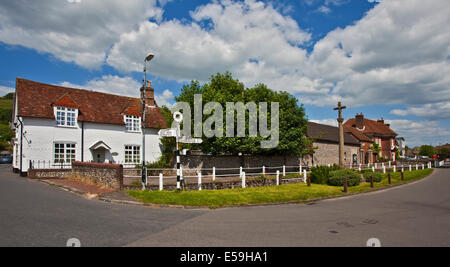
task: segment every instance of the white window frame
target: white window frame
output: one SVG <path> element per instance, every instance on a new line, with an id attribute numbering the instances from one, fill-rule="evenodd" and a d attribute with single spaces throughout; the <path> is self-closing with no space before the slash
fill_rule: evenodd
<path id="1" fill-rule="evenodd" d="M 126 130 L 126 131 L 131 132 L 140 132 L 141 130 L 141 117 L 137 116 L 128 115 L 124 115 L 124 119 Z"/>
<path id="2" fill-rule="evenodd" d="M 53 143 L 52 157 L 53 161 L 52 159 L 53 164 L 66 164 L 71 163 L 76 160 L 76 143 L 72 142 L 71 142 L 58 141 Z M 56 149 L 62 150 L 57 153 Z"/>
<path id="3" fill-rule="evenodd" d="M 141 159 L 141 146 L 139 145 L 125 145 L 124 150 L 124 162 L 127 163 L 139 164 Z"/>
<path id="4" fill-rule="evenodd" d="M 64 127 L 77 127 L 78 109 L 65 107 L 56 106 L 54 109 L 56 124 L 57 126 Z"/>

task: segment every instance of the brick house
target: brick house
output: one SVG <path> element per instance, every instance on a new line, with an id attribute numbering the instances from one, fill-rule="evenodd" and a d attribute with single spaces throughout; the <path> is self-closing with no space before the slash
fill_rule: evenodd
<path id="1" fill-rule="evenodd" d="M 61 87 L 17 78 L 13 109 L 13 123 L 15 130 L 13 158 L 13 169 L 23 174 L 27 172 L 31 162 L 48 162 L 55 165 L 71 163 L 73 161 L 107 163 L 127 163 L 132 164 L 139 163 L 144 152 L 149 162 L 156 161 L 161 155 L 160 143 L 158 128 L 166 128 L 166 124 L 154 98 L 154 89 L 149 87 L 146 91 L 146 110 L 145 133 L 146 144 L 145 151 L 141 148 L 142 144 L 142 104 L 139 98 L 128 97 L 86 90 Z"/>
<path id="2" fill-rule="evenodd" d="M 337 127 L 321 124 L 312 122 L 308 122 L 308 127 L 307 136 L 313 139 L 313 147 L 316 148 L 313 155 L 304 156 L 302 160 L 304 164 L 309 166 L 335 164 L 339 164 L 339 128 Z M 344 159 L 346 166 L 360 164 L 360 159 L 361 145 L 360 141 L 348 133 L 344 133 Z"/>
<path id="3" fill-rule="evenodd" d="M 351 118 L 344 123 L 344 131 L 350 134 L 361 142 L 361 157 L 364 163 L 373 163 L 381 159 L 378 157 L 384 158 L 390 161 L 396 161 L 396 153 L 398 146 L 396 141 L 397 133 L 392 130 L 389 124 L 385 123 L 383 119 L 377 120 L 377 121 L 365 118 L 363 114 L 360 114 L 356 114 L 355 118 Z M 372 148 L 374 144 L 379 145 L 380 155 Z"/>

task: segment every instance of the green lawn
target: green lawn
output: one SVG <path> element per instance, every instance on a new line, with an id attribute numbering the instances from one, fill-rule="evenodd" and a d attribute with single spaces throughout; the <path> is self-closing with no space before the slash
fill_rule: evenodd
<path id="1" fill-rule="evenodd" d="M 341 187 L 312 184 L 310 188 L 305 184 L 290 184 L 286 185 L 239 189 L 212 190 L 194 191 L 184 191 L 180 192 L 176 191 L 128 191 L 129 195 L 145 203 L 193 206 L 207 206 L 211 208 L 253 204 L 292 202 L 304 202 L 310 200 L 326 197 L 344 195 Z M 424 178 L 432 173 L 434 169 L 426 169 L 409 172 L 405 172 L 405 182 L 400 181 L 400 173 L 392 173 L 392 185 L 404 183 Z M 366 183 L 353 187 L 349 187 L 349 193 L 358 193 L 373 190 L 370 186 L 370 183 Z M 383 174 L 383 180 L 379 183 L 375 183 L 375 189 L 389 186 L 387 178 L 387 174 Z"/>

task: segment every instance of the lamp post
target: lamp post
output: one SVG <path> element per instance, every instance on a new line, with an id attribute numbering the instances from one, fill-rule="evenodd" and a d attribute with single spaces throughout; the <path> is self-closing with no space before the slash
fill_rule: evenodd
<path id="1" fill-rule="evenodd" d="M 141 127 L 142 129 L 142 182 L 142 189 L 145 190 L 147 182 L 147 171 L 145 163 L 145 132 L 146 110 L 146 94 L 147 80 L 146 76 L 147 66 L 147 62 L 151 61 L 154 57 L 155 55 L 151 53 L 149 54 L 148 54 L 144 61 L 144 69 L 143 71 L 144 75 L 143 88 L 143 92 L 141 96 L 142 100 L 143 111 Z"/>

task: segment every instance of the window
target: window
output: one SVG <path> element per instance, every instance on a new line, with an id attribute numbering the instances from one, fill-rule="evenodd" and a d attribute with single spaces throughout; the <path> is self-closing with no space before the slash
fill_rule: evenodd
<path id="1" fill-rule="evenodd" d="M 140 131 L 140 127 L 141 121 L 140 117 L 136 116 L 125 115 L 125 119 L 126 129 L 128 131 L 133 131 L 135 132 Z"/>
<path id="2" fill-rule="evenodd" d="M 74 127 L 76 123 L 77 119 L 76 118 L 76 109 L 72 108 L 60 107 L 56 107 L 56 121 L 58 126 L 67 126 Z"/>
<path id="3" fill-rule="evenodd" d="M 73 143 L 55 143 L 54 146 L 54 163 L 70 163 L 75 160 L 75 144 Z"/>
<path id="4" fill-rule="evenodd" d="M 139 163 L 140 161 L 140 146 L 127 145 L 126 147 L 125 145 L 125 163 Z"/>

